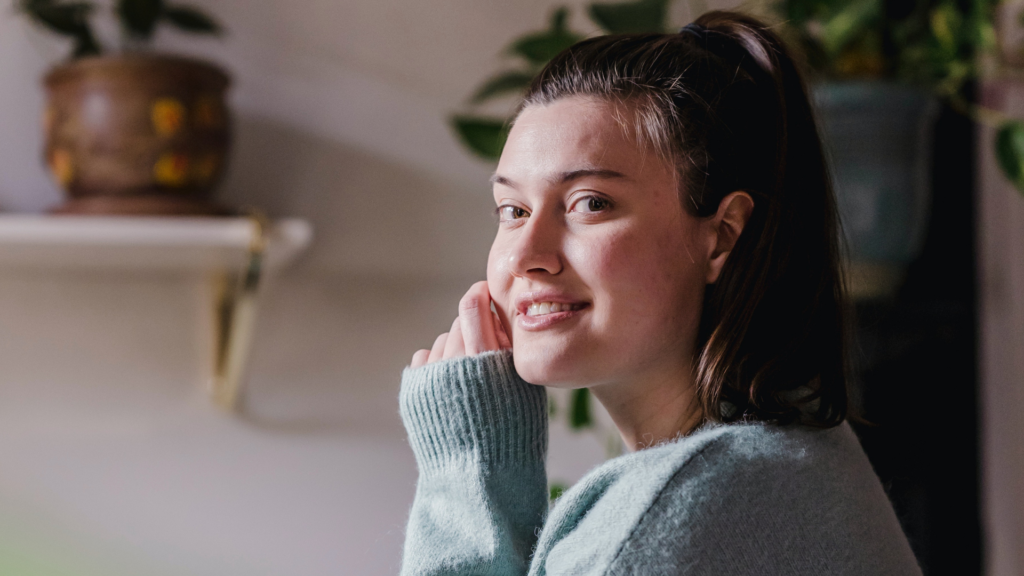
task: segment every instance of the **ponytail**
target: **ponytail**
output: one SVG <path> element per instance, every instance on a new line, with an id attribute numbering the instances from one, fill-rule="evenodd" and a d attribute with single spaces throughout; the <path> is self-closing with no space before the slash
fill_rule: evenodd
<path id="1" fill-rule="evenodd" d="M 719 421 L 756 420 L 830 427 L 844 421 L 847 411 L 845 368 L 843 281 L 836 204 L 807 91 L 793 58 L 779 37 L 759 20 L 735 12 L 709 11 L 676 34 L 644 34 L 601 36 L 580 42 L 553 59 L 535 79 L 522 106 L 547 103 L 567 96 L 590 96 L 631 103 L 635 108 L 642 139 L 676 165 L 683 207 L 701 218 L 715 214 L 723 197 L 736 190 L 746 191 L 754 200 L 754 210 L 715 284 L 707 288 L 696 350 L 684 352 L 693 355 L 697 393 L 706 418 Z"/>

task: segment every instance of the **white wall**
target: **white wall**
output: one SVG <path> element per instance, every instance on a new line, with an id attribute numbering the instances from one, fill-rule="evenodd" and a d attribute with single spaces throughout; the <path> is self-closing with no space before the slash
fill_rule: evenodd
<path id="1" fill-rule="evenodd" d="M 317 235 L 310 253 L 268 292 L 262 312 L 245 417 L 231 420 L 209 408 L 199 386 L 204 337 L 195 331 L 203 302 L 194 282 L 157 277 L 101 277 L 64 274 L 0 279 L 0 558 L 0 570 L 24 564 L 62 574 L 394 574 L 399 560 L 402 531 L 415 480 L 415 468 L 397 416 L 398 375 L 411 354 L 451 324 L 459 297 L 472 281 L 482 278 L 492 230 L 487 176 L 492 167 L 472 159 L 456 144 L 444 122 L 476 85 L 505 61 L 497 55 L 514 35 L 546 24 L 548 1 L 484 2 L 468 0 L 206 0 L 199 3 L 221 18 L 231 31 L 224 40 L 189 40 L 169 33 L 158 38 L 164 48 L 202 54 L 226 65 L 235 75 L 237 149 L 221 199 L 313 221 Z M 37 212 L 60 201 L 40 162 L 41 75 L 63 47 L 4 10 L 0 15 L 0 208 Z M 597 441 L 554 431 L 552 477 L 572 481 L 602 456 Z M 677 3 L 675 21 L 687 22 L 685 2 Z"/>

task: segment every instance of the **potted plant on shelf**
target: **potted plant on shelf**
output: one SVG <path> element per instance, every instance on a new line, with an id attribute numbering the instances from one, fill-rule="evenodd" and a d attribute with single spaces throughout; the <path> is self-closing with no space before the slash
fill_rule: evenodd
<path id="1" fill-rule="evenodd" d="M 111 53 L 97 40 L 89 21 L 97 7 L 88 1 L 18 0 L 17 8 L 39 26 L 72 39 L 71 58 L 49 70 L 44 79 L 48 100 L 44 120 L 46 165 L 69 199 L 53 212 L 67 214 L 210 215 L 225 212 L 209 199 L 223 172 L 230 145 L 230 118 L 224 98 L 230 79 L 217 65 L 191 58 L 153 53 L 148 48 L 155 30 L 164 23 L 185 32 L 216 35 L 222 31 L 218 23 L 199 10 L 158 0 L 118 0 L 113 8 L 121 30 L 121 47 Z"/>

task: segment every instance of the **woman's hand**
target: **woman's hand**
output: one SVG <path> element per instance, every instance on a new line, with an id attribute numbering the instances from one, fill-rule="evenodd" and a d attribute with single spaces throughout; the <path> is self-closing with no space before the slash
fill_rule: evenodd
<path id="1" fill-rule="evenodd" d="M 430 350 L 424 349 L 418 350 L 413 356 L 410 368 L 416 368 L 435 361 L 467 355 L 474 355 L 487 351 L 510 348 L 511 344 L 497 315 L 491 311 L 491 300 L 487 282 L 481 281 L 474 284 L 461 299 L 459 306 L 459 315 L 455 320 L 449 332 L 439 335 Z"/>

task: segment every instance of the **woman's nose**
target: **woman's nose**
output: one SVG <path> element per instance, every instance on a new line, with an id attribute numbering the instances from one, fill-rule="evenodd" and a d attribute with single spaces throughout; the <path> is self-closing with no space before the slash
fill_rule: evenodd
<path id="1" fill-rule="evenodd" d="M 562 232 L 556 223 L 547 221 L 543 216 L 535 214 L 526 222 L 511 249 L 508 256 L 509 260 L 509 269 L 513 275 L 523 277 L 534 276 L 540 274 L 558 274 L 563 269 L 561 248 Z"/>

